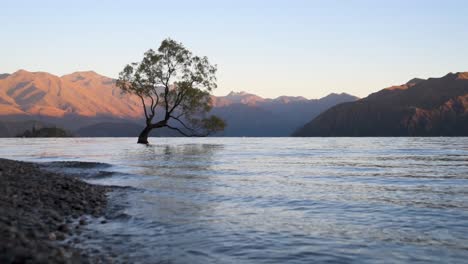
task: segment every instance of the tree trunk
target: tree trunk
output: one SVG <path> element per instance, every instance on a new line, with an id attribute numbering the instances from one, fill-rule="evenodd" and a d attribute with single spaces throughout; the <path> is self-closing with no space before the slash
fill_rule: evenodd
<path id="1" fill-rule="evenodd" d="M 150 131 L 151 133 L 152 127 L 147 125 L 142 131 L 139 136 L 138 138 L 138 142 L 136 143 L 143 144 L 148 144 L 148 138 Z"/>

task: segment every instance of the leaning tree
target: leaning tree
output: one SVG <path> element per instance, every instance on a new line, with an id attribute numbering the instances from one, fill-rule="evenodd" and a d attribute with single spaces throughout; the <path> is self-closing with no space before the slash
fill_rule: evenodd
<path id="1" fill-rule="evenodd" d="M 224 121 L 214 115 L 209 116 L 208 113 L 211 109 L 211 99 L 210 92 L 217 87 L 215 74 L 217 69 L 215 65 L 211 65 L 206 57 L 195 56 L 181 44 L 171 39 L 164 39 L 157 51 L 151 49 L 146 52 L 141 62 L 127 65 L 119 75 L 117 85 L 125 93 L 133 94 L 140 97 L 146 121 L 146 126 L 138 137 L 138 143 L 147 144 L 149 133 L 154 129 L 165 127 L 176 131 L 185 136 L 204 136 L 223 130 L 225 126 Z"/>

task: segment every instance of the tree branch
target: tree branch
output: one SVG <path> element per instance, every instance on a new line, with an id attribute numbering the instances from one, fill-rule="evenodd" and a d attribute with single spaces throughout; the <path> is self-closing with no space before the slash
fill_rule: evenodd
<path id="1" fill-rule="evenodd" d="M 167 126 L 167 122 L 165 120 L 161 120 L 156 123 L 152 124 L 151 123 L 151 128 L 161 128 Z"/>
<path id="2" fill-rule="evenodd" d="M 178 131 L 178 132 L 184 136 L 189 137 L 198 137 L 198 135 L 196 135 L 188 134 L 179 129 L 180 128 L 170 126 L 168 125 L 165 126 L 168 127 L 170 129 Z"/>
<path id="3" fill-rule="evenodd" d="M 169 104 L 168 100 L 169 88 L 169 83 L 171 75 L 170 71 L 168 75 L 168 76 L 164 85 L 165 87 L 164 100 L 165 98 L 165 111 L 166 111 L 165 115 L 165 119 L 168 120 L 169 118 Z"/>
<path id="4" fill-rule="evenodd" d="M 182 126 L 188 130 L 193 131 L 191 132 L 195 132 L 197 131 L 193 128 L 188 127 L 183 121 L 176 117 L 172 116 L 170 117 L 176 120 L 181 124 L 184 125 Z"/>
<path id="5" fill-rule="evenodd" d="M 184 91 L 182 91 L 177 94 L 177 96 L 176 101 L 175 101 L 173 106 L 169 112 L 169 115 L 174 111 L 177 106 L 179 106 L 183 99 L 183 97 L 186 95 L 182 92 Z"/>
<path id="6" fill-rule="evenodd" d="M 151 104 L 150 108 L 151 112 L 151 115 L 153 118 L 155 114 L 153 109 L 154 105 L 154 100 L 152 96 L 149 96 L 151 100 Z"/>
<path id="7" fill-rule="evenodd" d="M 145 101 L 144 103 L 144 98 L 139 94 L 136 95 L 140 98 L 143 105 L 144 112 L 147 122 L 149 119 L 149 117 L 147 113 L 146 106 Z"/>
<path id="8" fill-rule="evenodd" d="M 157 89 L 157 87 L 153 86 L 152 85 L 152 90 L 154 94 L 156 97 L 156 102 L 152 108 L 152 112 L 154 113 L 155 112 L 155 108 L 158 106 L 160 99 Z"/>

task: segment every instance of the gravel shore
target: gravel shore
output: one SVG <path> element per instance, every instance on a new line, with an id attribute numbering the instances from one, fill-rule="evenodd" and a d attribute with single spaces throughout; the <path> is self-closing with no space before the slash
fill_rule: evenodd
<path id="1" fill-rule="evenodd" d="M 0 159 L 0 263 L 87 263 L 102 262 L 95 256 L 90 256 L 74 247 L 72 243 L 80 243 L 78 238 L 73 242 L 69 238 L 78 236 L 80 232 L 80 227 L 86 224 L 86 216 L 101 217 L 106 207 L 106 192 L 111 189 L 108 187 L 91 185 L 71 176 L 42 169 L 38 165 L 31 163 Z"/>

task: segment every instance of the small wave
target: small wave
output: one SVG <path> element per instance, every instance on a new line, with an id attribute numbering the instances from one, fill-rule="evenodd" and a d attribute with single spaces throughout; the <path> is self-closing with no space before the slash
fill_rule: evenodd
<path id="1" fill-rule="evenodd" d="M 111 171 L 98 171 L 97 173 L 91 174 L 88 175 L 88 178 L 99 179 L 111 177 L 118 173 Z"/>
<path id="2" fill-rule="evenodd" d="M 52 162 L 47 162 L 40 164 L 43 169 L 55 172 L 62 173 L 85 179 L 99 179 L 108 178 L 120 173 L 113 171 L 107 170 L 113 166 L 111 164 L 96 162 L 67 161 L 56 161 Z"/>
<path id="3" fill-rule="evenodd" d="M 112 165 L 105 163 L 95 162 L 91 162 L 71 161 L 56 161 L 54 162 L 47 162 L 42 165 L 49 167 L 64 168 L 88 169 L 93 168 L 108 168 L 112 166 Z"/>

